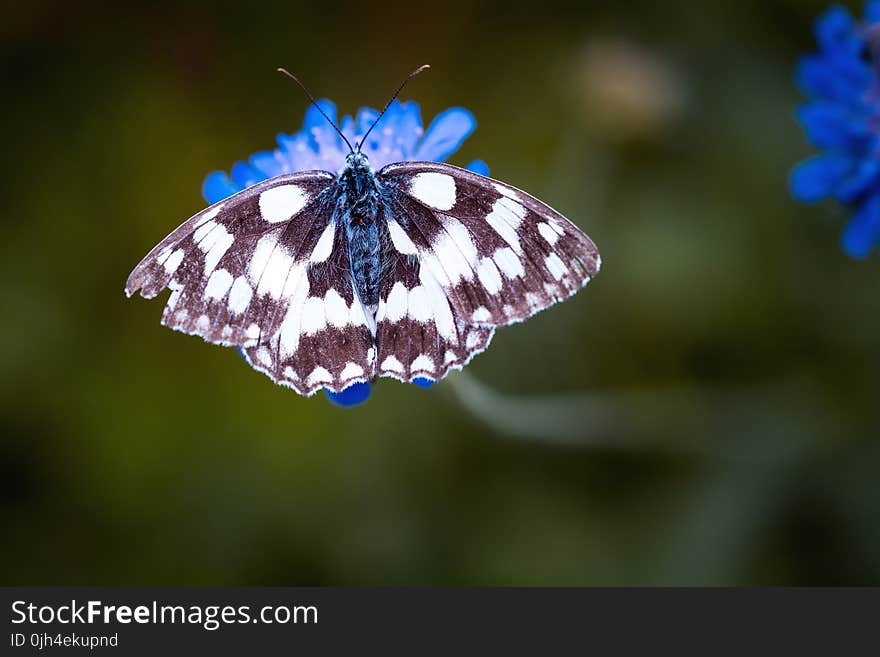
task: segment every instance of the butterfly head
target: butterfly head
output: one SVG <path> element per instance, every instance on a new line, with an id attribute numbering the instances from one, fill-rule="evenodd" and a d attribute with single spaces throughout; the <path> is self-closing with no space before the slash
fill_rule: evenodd
<path id="1" fill-rule="evenodd" d="M 358 149 L 357 151 L 353 151 L 348 154 L 345 159 L 345 168 L 354 172 L 365 170 L 370 170 L 370 167 L 367 155 Z"/>

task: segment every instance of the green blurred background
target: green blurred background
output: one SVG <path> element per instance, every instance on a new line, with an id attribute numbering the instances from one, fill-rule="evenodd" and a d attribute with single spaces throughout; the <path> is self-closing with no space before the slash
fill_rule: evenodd
<path id="1" fill-rule="evenodd" d="M 764 0 L 494 3 L 436 3 L 129 3 L 47 2 L 7 3 L 2 10 L 2 269 L 0 505 L 2 584 L 292 585 L 880 584 L 880 411 L 880 258 L 854 263 L 837 246 L 844 213 L 833 206 L 799 207 L 789 197 L 785 181 L 791 165 L 811 152 L 792 116 L 799 100 L 791 72 L 799 52 L 813 48 L 811 24 L 824 2 Z M 298 90 L 273 70 L 283 64 L 346 112 L 382 104 L 404 74 L 425 61 L 434 67 L 403 94 L 421 103 L 425 120 L 452 104 L 472 109 L 480 125 L 452 162 L 484 158 L 496 176 L 547 200 L 589 233 L 603 253 L 603 272 L 582 294 L 522 325 L 500 330 L 488 352 L 429 392 L 384 379 L 367 405 L 347 411 L 319 397 L 304 399 L 250 370 L 235 353 L 159 327 L 162 301 L 126 300 L 121 289 L 130 270 L 163 235 L 204 205 L 199 193 L 204 174 L 273 144 L 276 132 L 298 130 L 306 104 Z"/>

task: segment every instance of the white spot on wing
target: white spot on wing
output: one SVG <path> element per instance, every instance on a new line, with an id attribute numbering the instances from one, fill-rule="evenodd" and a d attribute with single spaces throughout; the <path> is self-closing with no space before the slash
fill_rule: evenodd
<path id="1" fill-rule="evenodd" d="M 343 369 L 340 374 L 340 379 L 350 379 L 358 377 L 363 376 L 364 372 L 363 368 L 359 365 L 353 362 L 348 362 Z"/>
<path id="2" fill-rule="evenodd" d="M 304 334 L 314 334 L 326 327 L 326 320 L 324 299 L 317 297 L 308 297 L 303 304 L 301 319 L 301 332 Z"/>
<path id="3" fill-rule="evenodd" d="M 474 311 L 472 315 L 472 321 L 479 322 L 483 322 L 487 321 L 491 318 L 491 314 L 486 307 L 481 306 Z"/>
<path id="4" fill-rule="evenodd" d="M 204 272 L 206 276 L 213 271 L 223 256 L 234 242 L 234 236 L 223 227 L 218 225 L 217 229 L 211 232 L 209 236 L 199 243 L 199 247 L 206 251 L 205 258 Z M 209 248 L 205 249 L 206 244 L 210 244 Z"/>
<path id="5" fill-rule="evenodd" d="M 203 224 L 194 232 L 193 237 L 194 241 L 198 243 L 202 241 L 214 228 L 218 226 L 217 222 L 208 220 L 210 221 Z M 206 248 L 202 250 L 208 250 Z"/>
<path id="6" fill-rule="evenodd" d="M 468 280 L 473 280 L 473 269 L 451 235 L 443 231 L 432 245 L 432 249 L 437 259 L 439 265 L 444 270 L 446 278 L 453 284 L 463 279 Z"/>
<path id="7" fill-rule="evenodd" d="M 440 335 L 452 340 L 456 340 L 457 334 L 454 320 L 447 295 L 428 268 L 421 267 L 419 277 L 430 304 L 435 325 Z"/>
<path id="8" fill-rule="evenodd" d="M 388 218 L 387 224 L 392 243 L 397 251 L 403 254 L 410 255 L 414 255 L 418 254 L 418 250 L 415 245 L 407 235 L 399 224 L 392 218 Z"/>
<path id="9" fill-rule="evenodd" d="M 421 354 L 413 360 L 411 364 L 411 371 L 424 371 L 433 372 L 435 368 L 433 362 L 430 357 L 425 354 Z"/>
<path id="10" fill-rule="evenodd" d="M 229 310 L 234 314 L 239 314 L 243 313 L 250 303 L 253 295 L 253 291 L 244 276 L 238 276 L 235 280 L 232 285 L 229 296 L 228 303 Z"/>
<path id="11" fill-rule="evenodd" d="M 289 220 L 306 205 L 310 197 L 308 193 L 297 185 L 288 184 L 272 188 L 262 192 L 259 198 L 259 205 L 262 217 L 266 222 L 275 223 Z"/>
<path id="12" fill-rule="evenodd" d="M 388 371 L 392 371 L 400 373 L 403 373 L 404 368 L 401 362 L 393 355 L 389 355 L 383 362 L 380 367 L 380 369 Z"/>
<path id="13" fill-rule="evenodd" d="M 270 256 L 277 243 L 276 237 L 270 233 L 260 238 L 255 247 L 248 265 L 248 277 L 253 285 L 257 284 L 264 270 Z"/>
<path id="14" fill-rule="evenodd" d="M 334 246 L 335 228 L 335 224 L 331 221 L 323 231 L 309 259 L 313 263 L 318 263 L 326 261 L 331 254 Z"/>
<path id="15" fill-rule="evenodd" d="M 177 249 L 166 259 L 163 265 L 166 272 L 169 275 L 174 273 L 180 265 L 183 259 L 184 253 L 183 249 Z"/>
<path id="16" fill-rule="evenodd" d="M 271 363 L 271 354 L 268 348 L 264 346 L 260 346 L 256 351 L 256 357 L 257 361 L 264 365 L 269 366 Z"/>
<path id="17" fill-rule="evenodd" d="M 298 275 L 291 271 L 293 264 L 292 258 L 281 245 L 275 242 L 275 246 L 265 261 L 264 269 L 260 275 L 257 290 L 257 294 L 268 294 L 275 299 L 279 299 L 289 277 Z M 302 268 L 301 264 L 298 269 Z"/>
<path id="18" fill-rule="evenodd" d="M 518 253 L 522 252 L 519 237 L 516 231 L 526 214 L 526 209 L 519 203 L 506 197 L 501 197 L 494 202 L 491 212 L 487 215 L 486 219 L 490 226 Z"/>
<path id="19" fill-rule="evenodd" d="M 312 385 L 320 383 L 332 383 L 333 378 L 329 371 L 319 365 L 309 374 L 306 380 L 307 384 Z"/>
<path id="20" fill-rule="evenodd" d="M 519 257 L 510 248 L 506 247 L 497 249 L 493 255 L 493 259 L 501 272 L 509 279 L 524 276 L 524 269 Z"/>
<path id="21" fill-rule="evenodd" d="M 391 321 L 398 321 L 406 315 L 408 303 L 408 292 L 406 287 L 399 281 L 394 284 L 386 300 L 385 307 L 385 318 Z"/>
<path id="22" fill-rule="evenodd" d="M 230 273 L 224 269 L 218 269 L 212 273 L 206 285 L 204 292 L 205 298 L 222 299 L 226 295 L 233 283 L 233 279 Z"/>
<path id="23" fill-rule="evenodd" d="M 538 230 L 541 236 L 552 246 L 557 242 L 560 236 L 560 233 L 553 229 L 549 223 L 545 222 L 540 222 L 537 227 Z"/>
<path id="24" fill-rule="evenodd" d="M 327 292 L 324 299 L 324 311 L 328 323 L 337 327 L 342 327 L 348 324 L 350 312 L 349 307 L 339 293 L 331 287 Z"/>
<path id="25" fill-rule="evenodd" d="M 509 198 L 516 199 L 516 194 L 510 189 L 498 183 L 493 181 L 492 185 L 496 191 L 500 194 Z"/>
<path id="26" fill-rule="evenodd" d="M 204 212 L 204 214 L 194 223 L 194 228 L 198 228 L 207 222 L 215 218 L 223 208 L 225 204 L 221 203 L 215 207 Z"/>
<path id="27" fill-rule="evenodd" d="M 408 305 L 408 313 L 411 318 L 419 322 L 426 323 L 432 318 L 433 314 L 427 292 L 424 286 L 419 285 L 409 290 Z"/>
<path id="28" fill-rule="evenodd" d="M 489 294 L 494 294 L 500 291 L 502 287 L 502 279 L 494 261 L 488 257 L 484 257 L 481 261 L 477 269 L 478 278 L 485 289 Z"/>
<path id="29" fill-rule="evenodd" d="M 455 183 L 452 177 L 446 174 L 435 172 L 424 172 L 414 176 L 410 184 L 410 194 L 427 205 L 440 210 L 450 210 L 456 203 L 456 190 Z"/>
<path id="30" fill-rule="evenodd" d="M 294 291 L 286 296 L 289 300 L 289 304 L 279 330 L 279 338 L 280 352 L 284 358 L 294 354 L 298 347 L 301 334 L 303 330 L 302 323 L 304 309 L 303 305 L 309 293 L 310 286 L 304 268 L 296 272 L 297 280 L 289 280 L 286 292 L 290 290 L 291 286 L 295 286 Z"/>
<path id="31" fill-rule="evenodd" d="M 552 275 L 558 280 L 562 280 L 567 271 L 567 269 L 559 257 L 554 252 L 545 258 L 545 265 Z"/>
<path id="32" fill-rule="evenodd" d="M 475 265 L 478 259 L 478 253 L 473 241 L 469 230 L 456 218 L 449 216 L 444 216 L 442 221 L 445 229 L 470 265 Z"/>
<path id="33" fill-rule="evenodd" d="M 173 290 L 166 304 L 167 309 L 170 311 L 174 309 L 176 305 L 179 300 L 181 293 L 181 288 L 171 288 L 171 283 L 169 283 L 169 288 Z"/>

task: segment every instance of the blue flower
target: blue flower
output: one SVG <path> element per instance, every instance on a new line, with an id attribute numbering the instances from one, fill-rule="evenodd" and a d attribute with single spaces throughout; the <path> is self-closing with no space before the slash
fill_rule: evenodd
<path id="1" fill-rule="evenodd" d="M 254 184 L 284 173 L 318 169 L 335 172 L 343 168 L 348 150 L 341 138 L 313 105 L 305 113 L 302 130 L 290 135 L 282 133 L 277 136 L 278 149 L 270 151 L 259 151 L 246 160 L 236 162 L 229 173 L 218 170 L 207 175 L 202 187 L 202 195 L 209 204 L 215 203 Z M 389 163 L 403 161 L 444 161 L 456 151 L 477 126 L 473 114 L 464 108 L 454 107 L 439 113 L 424 130 L 418 104 L 412 101 L 404 102 L 395 99 L 362 148 L 374 169 L 378 170 Z M 361 108 L 355 117 L 344 116 L 338 125 L 352 145 L 360 141 L 378 115 L 378 111 L 372 108 Z M 341 406 L 353 406 L 365 402 L 371 391 L 370 383 L 357 383 L 339 393 L 324 390 L 331 401 Z M 335 104 L 323 98 L 317 102 L 326 115 L 336 122 L 337 113 Z M 482 175 L 489 175 L 488 165 L 480 160 L 474 160 L 465 168 Z M 430 387 L 434 382 L 428 379 L 417 379 L 413 382 L 420 387 Z"/>
<path id="2" fill-rule="evenodd" d="M 857 20 L 843 7 L 833 6 L 817 20 L 815 30 L 820 52 L 803 57 L 797 66 L 797 84 L 811 99 L 798 110 L 797 116 L 811 142 L 824 152 L 798 165 L 792 172 L 790 182 L 792 193 L 798 200 L 810 203 L 833 197 L 852 211 L 851 217 L 843 232 L 841 243 L 846 252 L 856 258 L 865 258 L 880 242 L 880 71 L 880 0 L 870 0 L 866 3 L 863 19 Z"/>

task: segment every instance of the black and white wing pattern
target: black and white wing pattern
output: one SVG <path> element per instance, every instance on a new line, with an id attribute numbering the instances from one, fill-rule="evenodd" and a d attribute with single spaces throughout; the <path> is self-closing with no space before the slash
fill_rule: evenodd
<path id="1" fill-rule="evenodd" d="M 314 252 L 297 286 L 291 285 L 287 304 L 277 330 L 267 341 L 245 347 L 244 353 L 251 366 L 267 375 L 277 383 L 291 387 L 301 394 L 310 395 L 323 387 L 337 393 L 356 382 L 368 381 L 374 377 L 376 354 L 372 330 L 374 326 L 372 314 L 366 312 L 353 286 L 350 273 L 349 252 L 344 225 L 340 223 L 329 223 L 325 231 L 333 237 L 332 246 Z"/>
<path id="2" fill-rule="evenodd" d="M 492 339 L 494 327 L 472 326 L 457 317 L 444 289 L 418 258 L 393 248 L 386 254 L 376 318 L 377 374 L 409 382 L 417 378 L 436 380 L 443 378 L 451 369 L 460 369 L 470 361 L 473 356 L 485 350 Z M 390 231 L 399 230 L 396 223 L 388 223 Z"/>
<path id="3" fill-rule="evenodd" d="M 275 177 L 244 190 L 196 214 L 159 243 L 130 274 L 125 290 L 128 297 L 139 290 L 142 296 L 150 299 L 166 288 L 172 290 L 160 322 L 166 326 L 220 345 L 244 347 L 252 365 L 278 382 L 292 387 L 307 395 L 324 386 L 341 391 L 349 382 L 371 378 L 371 357 L 368 353 L 372 341 L 359 302 L 354 309 L 347 268 L 347 249 L 342 248 L 346 262 L 341 263 L 338 229 L 333 221 L 335 176 L 327 172 L 311 171 Z M 357 365 L 333 372 L 293 369 L 289 364 L 301 357 L 303 363 L 321 360 L 320 351 L 335 341 L 337 328 L 350 327 L 345 343 Z"/>
<path id="4" fill-rule="evenodd" d="M 399 257 L 395 275 L 386 277 L 377 318 L 377 374 L 409 380 L 417 376 L 439 380 L 451 369 L 459 369 L 489 344 L 494 328 L 523 320 L 578 291 L 600 271 L 600 256 L 593 242 L 561 214 L 530 195 L 511 186 L 447 164 L 424 162 L 406 162 L 388 165 L 377 175 L 387 200 L 387 224 L 390 240 Z"/>

